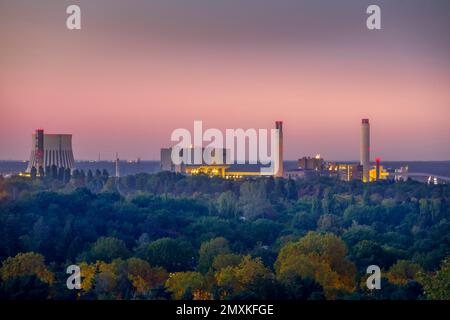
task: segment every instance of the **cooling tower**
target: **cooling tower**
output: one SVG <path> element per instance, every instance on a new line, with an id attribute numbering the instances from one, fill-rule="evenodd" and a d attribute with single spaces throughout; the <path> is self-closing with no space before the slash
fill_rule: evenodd
<path id="1" fill-rule="evenodd" d="M 44 134 L 43 129 L 38 129 L 32 136 L 32 149 L 29 163 L 27 168 L 27 172 L 30 172 L 32 167 L 35 167 L 36 169 L 50 167 L 54 165 L 59 168 L 62 167 L 71 169 L 75 167 L 74 158 L 72 148 L 72 134 Z"/>
<path id="2" fill-rule="evenodd" d="M 365 183 L 370 181 L 370 128 L 369 119 L 362 119 L 361 128 L 360 154 L 360 163 L 363 167 L 363 172 L 362 179 Z"/>

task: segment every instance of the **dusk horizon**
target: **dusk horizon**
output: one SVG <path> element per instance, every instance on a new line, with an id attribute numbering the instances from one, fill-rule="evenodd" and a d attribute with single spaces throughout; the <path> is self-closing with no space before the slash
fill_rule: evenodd
<path id="1" fill-rule="evenodd" d="M 450 42 L 447 36 L 450 24 L 445 13 L 450 9 L 450 2 L 436 1 L 432 7 L 420 1 L 409 1 L 407 6 L 381 0 L 386 12 L 383 16 L 383 29 L 375 32 L 366 29 L 364 12 L 369 2 L 348 0 L 324 6 L 322 2 L 284 0 L 276 3 L 250 1 L 235 7 L 221 0 L 214 3 L 197 0 L 184 4 L 179 0 L 150 2 L 135 0 L 126 5 L 116 1 L 77 1 L 84 9 L 82 30 L 68 31 L 64 27 L 65 2 L 48 0 L 37 3 L 18 1 L 8 5 L 1 4 L 0 39 L 6 46 L 0 58 L 0 103 L 1 107 L 0 134 L 11 139 L 0 139 L 0 159 L 29 159 L 31 133 L 40 126 L 47 132 L 72 134 L 75 158 L 96 160 L 99 153 L 110 160 L 117 151 L 122 159 L 159 159 L 159 148 L 171 146 L 170 133 L 177 128 L 192 129 L 193 120 L 202 120 L 205 127 L 223 130 L 227 128 L 272 128 L 275 120 L 283 120 L 285 129 L 285 160 L 320 154 L 326 159 L 344 160 L 358 159 L 359 141 L 359 123 L 362 118 L 371 118 L 372 156 L 387 160 L 450 160 L 449 92 Z"/>

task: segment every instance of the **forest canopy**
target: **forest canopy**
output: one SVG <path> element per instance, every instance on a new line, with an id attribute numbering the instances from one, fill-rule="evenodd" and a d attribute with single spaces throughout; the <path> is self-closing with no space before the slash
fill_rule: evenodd
<path id="1" fill-rule="evenodd" d="M 107 172 L 77 172 L 66 176 L 0 178 L 0 298 L 5 299 L 450 299 L 450 208 L 449 203 L 450 189 L 449 185 L 428 185 L 412 181 L 402 182 L 381 181 L 376 183 L 344 182 L 331 178 L 315 178 L 304 180 L 270 178 L 231 180 L 201 176 L 187 176 L 166 172 L 131 175 L 120 178 L 110 177 Z M 81 267 L 82 290 L 68 290 L 66 286 L 66 267 L 74 264 Z M 368 265 L 379 265 L 382 273 L 381 290 L 368 290 L 366 284 Z"/>

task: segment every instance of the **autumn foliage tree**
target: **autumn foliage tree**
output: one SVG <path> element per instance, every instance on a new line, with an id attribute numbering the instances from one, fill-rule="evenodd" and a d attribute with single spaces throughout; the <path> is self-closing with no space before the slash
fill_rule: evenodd
<path id="1" fill-rule="evenodd" d="M 190 299 L 194 298 L 194 294 L 198 294 L 205 291 L 205 277 L 201 273 L 189 271 L 187 272 L 183 272 L 171 273 L 168 279 L 165 284 L 167 290 L 171 293 L 173 298 L 178 300 L 183 299 Z"/>
<path id="2" fill-rule="evenodd" d="M 203 243 L 202 243 L 200 247 L 199 254 L 199 260 L 198 267 L 199 271 L 204 273 L 208 271 L 212 266 L 215 257 L 221 254 L 226 254 L 230 252 L 228 241 L 224 237 L 219 237 Z"/>
<path id="3" fill-rule="evenodd" d="M 328 299 L 333 299 L 339 291 L 350 292 L 354 291 L 355 287 L 355 276 L 356 268 L 347 258 L 347 248 L 344 242 L 338 237 L 333 234 L 328 233 L 323 235 L 315 232 L 309 232 L 306 236 L 302 238 L 297 242 L 289 243 L 280 250 L 275 266 L 277 277 L 281 282 L 286 284 L 293 280 L 296 276 L 313 279 L 323 287 L 325 294 Z"/>
<path id="4" fill-rule="evenodd" d="M 227 266 L 217 272 L 215 276 L 217 284 L 222 290 L 221 294 L 221 298 L 225 298 L 227 296 L 232 294 L 234 295 L 238 294 L 247 289 L 250 284 L 258 279 L 271 279 L 275 277 L 267 266 L 266 268 L 260 258 L 251 258 L 251 256 L 244 256 L 238 266 Z"/>
<path id="5" fill-rule="evenodd" d="M 394 284 L 401 285 L 406 285 L 410 281 L 417 280 L 417 275 L 421 270 L 420 266 L 409 261 L 405 260 L 398 260 L 388 271 L 386 276 L 389 281 Z"/>
<path id="6" fill-rule="evenodd" d="M 426 297 L 429 299 L 438 300 L 450 300 L 450 256 L 443 261 L 439 270 L 432 274 L 428 274 L 422 273 L 419 274 L 419 282 L 423 285 Z"/>
<path id="7" fill-rule="evenodd" d="M 130 258 L 126 260 L 117 259 L 109 263 L 99 261 L 89 264 L 84 262 L 80 263 L 81 277 L 82 279 L 81 284 L 82 294 L 85 295 L 94 290 L 98 296 L 106 298 L 111 297 L 117 299 L 145 297 L 149 294 L 151 290 L 163 285 L 168 278 L 168 273 L 162 267 L 152 267 L 147 261 L 137 258 Z M 128 291 L 130 296 L 124 296 L 123 293 Z"/>
<path id="8" fill-rule="evenodd" d="M 0 270 L 0 275 L 3 281 L 7 281 L 16 277 L 34 275 L 38 278 L 43 282 L 51 285 L 54 281 L 55 278 L 53 273 L 49 271 L 45 263 L 45 257 L 39 254 L 32 252 L 26 253 L 19 253 L 14 257 L 10 257 L 5 260 Z"/>

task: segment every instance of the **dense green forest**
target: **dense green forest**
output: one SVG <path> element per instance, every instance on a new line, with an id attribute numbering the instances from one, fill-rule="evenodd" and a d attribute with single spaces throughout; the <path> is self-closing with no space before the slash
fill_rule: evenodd
<path id="1" fill-rule="evenodd" d="M 120 178 L 109 177 L 107 172 L 49 170 L 50 175 L 39 178 L 34 170 L 31 177 L 0 178 L 0 299 L 450 299 L 450 185 L 428 185 L 415 182 L 381 182 L 366 184 L 356 181 L 349 183 L 330 178 L 314 178 L 306 180 L 263 178 L 252 180 L 231 180 L 201 176 L 187 176 L 166 172 L 132 175 Z M 66 268 L 73 264 L 81 266 L 82 290 L 68 290 Z M 378 265 L 382 270 L 381 290 L 368 290 L 366 284 L 368 265 Z"/>

